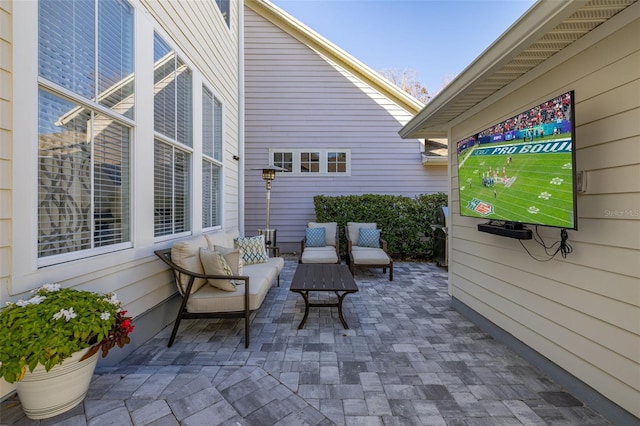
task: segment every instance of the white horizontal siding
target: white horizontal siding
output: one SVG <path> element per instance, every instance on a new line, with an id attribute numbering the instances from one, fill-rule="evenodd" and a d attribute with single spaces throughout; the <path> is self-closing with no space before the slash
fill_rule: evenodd
<path id="1" fill-rule="evenodd" d="M 351 176 L 309 176 L 277 175 L 271 194 L 271 227 L 278 229 L 277 244 L 286 250 L 298 250 L 307 222 L 315 220 L 313 197 L 320 194 L 332 196 L 371 193 L 413 196 L 421 194 L 447 191 L 448 181 L 445 167 L 428 169 L 422 165 L 419 140 L 401 140 L 397 133 L 412 116 L 388 98 L 247 8 L 245 14 L 246 162 L 247 166 L 245 228 L 248 235 L 265 226 L 265 185 L 256 169 L 269 163 L 269 149 L 345 149 L 351 152 Z"/>
<path id="2" fill-rule="evenodd" d="M 578 195 L 578 231 L 567 231 L 574 251 L 564 259 L 559 256 L 553 261 L 539 263 L 531 258 L 517 240 L 481 233 L 476 230 L 477 219 L 460 217 L 456 163 L 452 166 L 450 282 L 454 296 L 636 416 L 640 415 L 640 247 L 640 84 L 640 18 L 558 65 L 525 86 L 506 96 L 452 129 L 453 141 L 458 140 L 565 90 L 575 90 L 577 169 L 587 172 L 587 193 Z M 540 226 L 538 230 L 548 245 L 559 240 L 559 230 Z M 537 258 L 546 258 L 543 249 L 533 241 L 522 241 L 523 245 Z M 451 159 L 454 163 L 457 157 L 452 147 Z"/>

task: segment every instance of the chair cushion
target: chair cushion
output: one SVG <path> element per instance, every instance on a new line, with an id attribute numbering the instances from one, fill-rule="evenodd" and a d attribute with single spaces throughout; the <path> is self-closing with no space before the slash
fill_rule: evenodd
<path id="1" fill-rule="evenodd" d="M 382 266 L 391 264 L 391 260 L 384 250 L 380 248 L 372 248 L 353 246 L 351 253 L 353 260 L 356 265 L 378 265 Z"/>
<path id="2" fill-rule="evenodd" d="M 227 259 L 227 255 L 230 261 L 236 261 L 236 271 L 239 255 L 239 251 L 229 251 L 226 256 L 220 252 L 208 249 L 202 248 L 200 250 L 200 257 L 204 270 L 205 274 L 212 275 L 235 275 Z M 237 286 L 245 283 L 241 280 L 209 279 L 208 282 L 211 285 L 224 291 L 236 291 Z"/>
<path id="3" fill-rule="evenodd" d="M 208 243 L 203 235 L 174 243 L 171 248 L 171 260 L 177 265 L 189 271 L 201 274 L 203 274 L 204 270 L 200 258 L 199 250 L 201 247 L 208 248 Z M 190 277 L 180 274 L 178 284 L 181 294 L 184 294 Z M 197 278 L 194 281 L 191 292 L 195 292 L 207 283 L 207 279 Z"/>
<path id="4" fill-rule="evenodd" d="M 264 235 L 260 235 L 252 237 L 239 237 L 234 239 L 234 247 L 241 250 L 244 264 L 247 265 L 259 263 L 264 263 L 268 261 L 265 244 Z"/>
<path id="5" fill-rule="evenodd" d="M 361 247 L 380 248 L 380 229 L 373 229 L 359 228 L 359 236 L 357 245 Z"/>
<path id="6" fill-rule="evenodd" d="M 326 246 L 326 227 L 317 227 L 315 228 L 306 228 L 305 233 L 306 236 L 305 241 L 305 247 L 322 247 Z"/>
<path id="7" fill-rule="evenodd" d="M 331 246 L 325 246 L 321 247 L 306 247 L 301 256 L 301 263 L 338 263 L 338 258 L 335 247 Z"/>
<path id="8" fill-rule="evenodd" d="M 359 236 L 359 228 L 372 229 L 377 229 L 377 223 L 367 223 L 347 222 L 347 234 L 348 232 L 347 238 L 351 240 L 353 244 L 357 243 Z"/>
<path id="9" fill-rule="evenodd" d="M 336 243 L 337 233 L 337 229 L 338 225 L 337 222 L 329 222 L 323 223 L 313 222 L 309 222 L 307 226 L 310 228 L 321 228 L 319 227 L 325 228 L 326 245 L 335 247 Z"/>

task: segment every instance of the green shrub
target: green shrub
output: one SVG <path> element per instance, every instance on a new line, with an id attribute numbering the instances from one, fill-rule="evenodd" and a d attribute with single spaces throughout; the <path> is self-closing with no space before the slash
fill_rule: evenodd
<path id="1" fill-rule="evenodd" d="M 434 223 L 438 208 L 447 205 L 447 195 L 443 193 L 421 195 L 413 198 L 404 196 L 368 194 L 331 197 L 320 195 L 314 197 L 315 214 L 317 222 L 337 222 L 340 232 L 340 246 L 342 255 L 346 253 L 346 238 L 344 230 L 347 222 L 376 222 L 381 234 L 388 244 L 387 248 L 389 255 L 395 259 L 416 260 L 431 260 L 434 256 L 431 224 Z"/>

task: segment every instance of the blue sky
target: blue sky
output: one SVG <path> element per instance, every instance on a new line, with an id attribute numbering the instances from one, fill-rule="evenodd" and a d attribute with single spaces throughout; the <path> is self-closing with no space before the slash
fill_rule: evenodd
<path id="1" fill-rule="evenodd" d="M 460 73 L 524 13 L 533 4 L 534 0 L 270 0 L 276 5 L 376 71 L 392 68 L 401 70 L 411 68 L 417 70 L 417 78 L 433 96 L 442 86 L 444 81 Z"/>

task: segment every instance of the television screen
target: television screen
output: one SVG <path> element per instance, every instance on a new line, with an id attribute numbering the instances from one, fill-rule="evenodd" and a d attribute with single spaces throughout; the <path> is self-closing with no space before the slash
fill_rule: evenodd
<path id="1" fill-rule="evenodd" d="M 486 129 L 457 143 L 460 210 L 461 215 L 488 219 L 492 221 L 499 221 L 548 226 L 577 230 L 575 159 L 574 92 L 569 91 Z"/>

